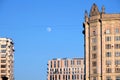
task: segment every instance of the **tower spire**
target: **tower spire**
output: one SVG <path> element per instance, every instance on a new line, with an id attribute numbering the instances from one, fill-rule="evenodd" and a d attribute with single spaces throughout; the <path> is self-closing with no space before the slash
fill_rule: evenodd
<path id="1" fill-rule="evenodd" d="M 96 4 L 94 3 L 92 7 L 90 12 L 90 16 L 100 15 L 98 14 L 100 13 L 98 8 Z"/>
<path id="2" fill-rule="evenodd" d="M 88 17 L 88 13 L 86 9 L 85 12 L 85 17 Z"/>
<path id="3" fill-rule="evenodd" d="M 85 21 L 88 21 L 88 13 L 86 9 L 85 11 L 85 15 L 84 13 L 85 17 Z"/>
<path id="4" fill-rule="evenodd" d="M 105 8 L 106 7 L 102 6 L 102 13 L 105 13 Z"/>

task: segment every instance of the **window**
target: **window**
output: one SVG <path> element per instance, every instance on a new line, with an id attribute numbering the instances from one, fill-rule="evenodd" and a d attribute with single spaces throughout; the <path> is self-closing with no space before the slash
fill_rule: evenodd
<path id="1" fill-rule="evenodd" d="M 119 28 L 116 28 L 115 31 L 115 33 L 119 33 Z"/>
<path id="2" fill-rule="evenodd" d="M 1 50 L 1 53 L 6 53 L 6 50 Z"/>
<path id="3" fill-rule="evenodd" d="M 65 73 L 65 69 L 64 67 L 64 71 Z"/>
<path id="4" fill-rule="evenodd" d="M 55 80 L 54 75 L 52 75 L 52 80 Z"/>
<path id="5" fill-rule="evenodd" d="M 115 57 L 120 57 L 120 52 L 115 52 Z"/>
<path id="6" fill-rule="evenodd" d="M 96 54 L 92 54 L 92 58 L 94 59 L 98 57 L 97 56 Z"/>
<path id="7" fill-rule="evenodd" d="M 1 45 L 1 48 L 6 48 L 6 45 Z"/>
<path id="8" fill-rule="evenodd" d="M 76 78 L 79 79 L 79 75 L 76 75 Z"/>
<path id="9" fill-rule="evenodd" d="M 6 56 L 7 55 L 2 53 L 1 56 L 1 58 L 5 58 Z"/>
<path id="10" fill-rule="evenodd" d="M 96 31 L 93 31 L 93 36 L 96 36 Z"/>
<path id="11" fill-rule="evenodd" d="M 93 69 L 93 74 L 96 74 L 97 72 L 97 70 L 95 69 Z"/>
<path id="12" fill-rule="evenodd" d="M 96 46 L 92 46 L 92 50 L 94 51 L 98 48 Z"/>
<path id="13" fill-rule="evenodd" d="M 72 68 L 72 71 L 74 71 L 74 68 Z"/>
<path id="14" fill-rule="evenodd" d="M 1 68 L 6 68 L 6 65 L 1 65 Z"/>
<path id="15" fill-rule="evenodd" d="M 115 44 L 115 49 L 120 49 L 120 44 Z"/>
<path id="16" fill-rule="evenodd" d="M 56 69 L 56 61 L 54 61 L 54 66 Z"/>
<path id="17" fill-rule="evenodd" d="M 69 70 L 70 72 L 70 67 Z"/>
<path id="18" fill-rule="evenodd" d="M 50 75 L 50 80 L 52 80 L 52 75 Z"/>
<path id="19" fill-rule="evenodd" d="M 60 66 L 60 61 L 58 61 L 58 69 Z"/>
<path id="20" fill-rule="evenodd" d="M 71 65 L 74 65 L 74 60 L 71 60 Z"/>
<path id="21" fill-rule="evenodd" d="M 68 75 L 68 79 L 70 79 L 70 75 Z"/>
<path id="22" fill-rule="evenodd" d="M 74 75 L 72 75 L 72 80 L 74 80 Z"/>
<path id="23" fill-rule="evenodd" d="M 106 63 L 106 65 L 111 65 L 111 61 L 109 60 L 107 60 Z"/>
<path id="24" fill-rule="evenodd" d="M 57 80 L 57 75 L 55 75 L 55 80 Z"/>
<path id="25" fill-rule="evenodd" d="M 111 68 L 106 68 L 106 73 L 111 73 Z"/>
<path id="26" fill-rule="evenodd" d="M 106 52 L 106 57 L 111 57 L 111 52 Z"/>
<path id="27" fill-rule="evenodd" d="M 52 60 L 50 66 L 51 64 L 51 69 L 52 67 Z"/>
<path id="28" fill-rule="evenodd" d="M 96 77 L 93 77 L 93 80 L 97 80 Z"/>
<path id="29" fill-rule="evenodd" d="M 59 75 L 59 80 L 61 79 L 61 75 Z"/>
<path id="30" fill-rule="evenodd" d="M 120 41 L 120 36 L 115 36 L 114 39 L 116 41 Z"/>
<path id="31" fill-rule="evenodd" d="M 105 45 L 106 49 L 111 49 L 111 44 L 107 44 Z"/>
<path id="32" fill-rule="evenodd" d="M 54 73 L 58 73 L 58 69 L 56 69 L 55 68 Z"/>
<path id="33" fill-rule="evenodd" d="M 116 80 L 120 80 L 120 76 L 116 76 Z"/>
<path id="34" fill-rule="evenodd" d="M 76 79 L 76 75 L 74 75 L 74 79 Z"/>
<path id="35" fill-rule="evenodd" d="M 108 28 L 106 31 L 106 34 L 110 34 L 110 30 Z"/>
<path id="36" fill-rule="evenodd" d="M 112 80 L 111 77 L 112 76 L 108 76 L 107 75 L 106 80 Z"/>
<path id="37" fill-rule="evenodd" d="M 108 37 L 105 37 L 105 41 L 111 41 L 111 37 L 110 36 L 106 36 Z"/>
<path id="38" fill-rule="evenodd" d="M 1 60 L 1 63 L 6 63 L 6 60 Z"/>
<path id="39" fill-rule="evenodd" d="M 120 68 L 115 68 L 115 72 L 117 73 L 120 73 Z"/>
<path id="40" fill-rule="evenodd" d="M 84 71 L 83 67 L 82 69 L 81 67 L 81 73 L 85 72 Z"/>
<path id="41" fill-rule="evenodd" d="M 115 65 L 120 65 L 120 60 L 115 60 Z"/>
<path id="42" fill-rule="evenodd" d="M 6 73 L 6 70 L 1 70 L 1 73 Z"/>
<path id="43" fill-rule="evenodd" d="M 81 61 L 79 60 L 77 60 L 77 65 L 80 65 L 81 63 Z"/>
<path id="44" fill-rule="evenodd" d="M 81 76 L 81 80 L 84 78 L 82 77 L 84 76 L 80 75 Z"/>
<path id="45" fill-rule="evenodd" d="M 62 69 L 60 67 L 60 74 L 62 74 Z"/>
<path id="46" fill-rule="evenodd" d="M 66 71 L 68 71 L 68 68 L 66 68 Z"/>
<path id="47" fill-rule="evenodd" d="M 12 71 L 8 70 L 8 74 L 9 73 Z"/>
<path id="48" fill-rule="evenodd" d="M 64 63 L 65 67 L 68 67 L 68 60 L 64 60 Z"/>
<path id="49" fill-rule="evenodd" d="M 96 38 L 92 38 L 92 43 L 96 43 L 97 42 Z"/>
<path id="50" fill-rule="evenodd" d="M 94 67 L 97 65 L 96 61 L 93 61 L 92 64 L 93 68 Z"/>

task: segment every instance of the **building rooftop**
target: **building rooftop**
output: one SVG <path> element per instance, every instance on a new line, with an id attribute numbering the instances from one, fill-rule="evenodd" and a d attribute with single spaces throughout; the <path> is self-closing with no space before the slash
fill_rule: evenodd
<path id="1" fill-rule="evenodd" d="M 54 58 L 51 60 L 72 60 L 79 59 L 84 60 L 84 58 Z"/>

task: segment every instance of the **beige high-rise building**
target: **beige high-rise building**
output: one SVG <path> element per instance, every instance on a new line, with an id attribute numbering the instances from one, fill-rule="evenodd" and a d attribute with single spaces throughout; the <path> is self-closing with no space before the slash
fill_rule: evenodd
<path id="1" fill-rule="evenodd" d="M 47 80 L 84 80 L 84 62 L 83 58 L 76 58 L 70 59 L 64 58 L 62 59 L 57 59 L 49 60 L 48 63 L 48 69 Z"/>
<path id="2" fill-rule="evenodd" d="M 0 80 L 2 80 L 2 77 L 7 77 L 8 79 L 9 80 L 14 80 L 13 68 L 14 58 L 14 48 L 13 41 L 11 39 L 5 38 L 0 38 Z"/>
<path id="3" fill-rule="evenodd" d="M 85 75 L 86 80 L 120 80 L 120 14 L 111 14 L 105 13 L 105 9 L 103 6 L 101 11 L 100 12 L 96 4 L 93 4 L 93 5 L 90 11 L 90 13 L 89 17 L 87 12 L 85 12 L 85 13 L 84 32 L 83 30 L 85 42 Z"/>

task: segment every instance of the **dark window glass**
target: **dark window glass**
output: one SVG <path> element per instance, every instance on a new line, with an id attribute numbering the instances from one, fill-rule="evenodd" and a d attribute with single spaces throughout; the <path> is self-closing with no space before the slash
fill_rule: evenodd
<path id="1" fill-rule="evenodd" d="M 93 77 L 93 80 L 97 80 L 96 77 Z"/>
<path id="2" fill-rule="evenodd" d="M 115 72 L 117 73 L 120 73 L 120 68 L 115 68 Z"/>
<path id="3" fill-rule="evenodd" d="M 119 33 L 119 28 L 116 28 L 115 31 L 115 33 Z"/>
<path id="4" fill-rule="evenodd" d="M 92 43 L 96 43 L 97 42 L 96 38 L 92 38 Z"/>
<path id="5" fill-rule="evenodd" d="M 106 73 L 111 73 L 112 69 L 111 71 L 111 68 L 106 68 Z"/>
<path id="6" fill-rule="evenodd" d="M 111 49 L 111 44 L 106 44 L 105 48 L 106 46 L 106 49 Z"/>
<path id="7" fill-rule="evenodd" d="M 1 60 L 1 63 L 6 63 L 6 60 Z"/>
<path id="8" fill-rule="evenodd" d="M 112 80 L 110 76 L 108 76 L 107 75 L 106 80 Z"/>
<path id="9" fill-rule="evenodd" d="M 109 60 L 107 60 L 106 63 L 106 65 L 111 65 L 111 61 Z"/>
<path id="10" fill-rule="evenodd" d="M 120 52 L 115 52 L 115 57 L 120 57 Z"/>
<path id="11" fill-rule="evenodd" d="M 115 49 L 120 49 L 120 44 L 115 44 Z"/>
<path id="12" fill-rule="evenodd" d="M 1 53 L 6 53 L 6 50 L 1 50 Z"/>
<path id="13" fill-rule="evenodd" d="M 54 68 L 56 68 L 56 61 L 54 61 Z"/>
<path id="14" fill-rule="evenodd" d="M 105 41 L 111 41 L 111 37 L 110 36 L 106 36 L 108 37 L 105 37 Z"/>
<path id="15" fill-rule="evenodd" d="M 1 65 L 1 68 L 6 68 L 6 65 Z"/>
<path id="16" fill-rule="evenodd" d="M 120 80 L 120 76 L 116 76 L 116 80 Z"/>
<path id="17" fill-rule="evenodd" d="M 6 48 L 6 45 L 1 45 L 1 48 Z"/>
<path id="18" fill-rule="evenodd" d="M 97 65 L 96 61 L 93 61 L 92 64 L 93 68 L 94 67 Z"/>
<path id="19" fill-rule="evenodd" d="M 115 60 L 115 65 L 120 65 L 120 60 Z"/>
<path id="20" fill-rule="evenodd" d="M 6 70 L 1 70 L 1 73 L 6 73 Z"/>
<path id="21" fill-rule="evenodd" d="M 95 69 L 93 69 L 93 74 L 97 73 L 97 70 Z"/>
<path id="22" fill-rule="evenodd" d="M 114 38 L 115 41 L 120 41 L 120 36 L 115 36 L 115 40 Z"/>
<path id="23" fill-rule="evenodd" d="M 96 46 L 92 46 L 92 50 L 94 51 L 98 48 Z"/>
<path id="24" fill-rule="evenodd" d="M 92 58 L 94 59 L 98 57 L 97 56 L 96 54 L 92 54 Z"/>
<path id="25" fill-rule="evenodd" d="M 111 57 L 111 52 L 106 52 L 106 57 Z"/>

